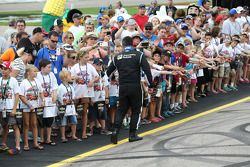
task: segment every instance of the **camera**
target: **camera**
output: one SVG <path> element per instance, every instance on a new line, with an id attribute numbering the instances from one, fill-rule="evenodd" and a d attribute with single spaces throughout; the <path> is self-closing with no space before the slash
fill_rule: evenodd
<path id="1" fill-rule="evenodd" d="M 142 43 L 141 41 L 141 46 L 144 47 L 148 47 L 149 46 L 149 42 L 147 41 L 143 41 Z"/>

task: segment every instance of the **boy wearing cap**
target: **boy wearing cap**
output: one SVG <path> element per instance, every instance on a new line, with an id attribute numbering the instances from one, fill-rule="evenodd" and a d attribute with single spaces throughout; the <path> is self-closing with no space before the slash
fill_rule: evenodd
<path id="1" fill-rule="evenodd" d="M 80 32 L 84 30 L 84 27 L 81 25 L 83 21 L 82 16 L 82 15 L 78 13 L 74 13 L 76 14 L 73 14 L 72 18 L 73 20 L 73 24 L 69 29 L 68 31 L 72 32 L 74 36 L 74 37 Z"/>
<path id="2" fill-rule="evenodd" d="M 93 66 L 94 66 L 96 70 L 99 75 L 100 79 L 99 80 L 94 82 L 94 97 L 90 98 L 93 103 L 93 110 L 89 112 L 90 120 L 91 121 L 90 124 L 91 133 L 93 134 L 93 127 L 95 123 L 96 120 L 100 123 L 101 127 L 101 134 L 108 135 L 109 135 L 112 133 L 106 130 L 107 110 L 107 106 L 105 106 L 109 104 L 109 94 L 108 85 L 109 85 L 107 76 L 103 71 L 102 67 L 103 63 L 102 59 L 98 58 L 95 58 L 93 62 Z"/>
<path id="3" fill-rule="evenodd" d="M 54 21 L 54 25 L 53 30 L 57 32 L 58 34 L 58 39 L 59 37 L 58 41 L 59 43 L 63 43 L 62 37 L 63 35 L 63 21 L 61 19 L 57 19 Z"/>
<path id="4" fill-rule="evenodd" d="M 3 134 L 2 142 L 0 147 L 0 151 L 8 151 L 10 155 L 17 154 L 20 152 L 20 132 L 16 118 L 16 113 L 19 97 L 19 87 L 18 83 L 16 79 L 12 77 L 10 77 L 11 68 L 10 67 L 10 62 L 4 62 L 0 65 L 2 77 L 0 79 L 1 86 L 0 103 L 0 118 L 1 124 L 3 128 L 4 129 Z M 14 130 L 15 138 L 15 142 L 16 148 L 8 150 L 8 149 L 7 144 L 7 138 L 9 130 L 9 126 L 12 126 Z"/>
<path id="5" fill-rule="evenodd" d="M 229 12 L 229 18 L 223 22 L 222 28 L 221 31 L 223 33 L 224 37 L 227 35 L 231 36 L 234 35 L 240 35 L 241 33 L 241 25 L 236 20 L 238 16 L 239 12 L 240 11 L 238 11 L 234 8 L 232 8 Z"/>

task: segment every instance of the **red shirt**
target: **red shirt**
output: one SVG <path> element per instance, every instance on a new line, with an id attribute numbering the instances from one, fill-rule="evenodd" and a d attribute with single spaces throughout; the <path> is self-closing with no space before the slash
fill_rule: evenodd
<path id="1" fill-rule="evenodd" d="M 189 56 L 186 55 L 182 53 L 173 53 L 174 57 L 175 55 L 176 62 L 175 62 L 177 66 L 185 68 L 187 63 L 189 62 Z M 175 75 L 177 76 L 174 76 L 175 81 L 178 82 L 179 80 L 179 75 Z M 183 79 L 185 79 L 184 77 Z"/>
<path id="2" fill-rule="evenodd" d="M 143 32 L 144 26 L 148 21 L 149 17 L 146 15 L 142 16 L 137 14 L 133 16 L 133 17 Z"/>

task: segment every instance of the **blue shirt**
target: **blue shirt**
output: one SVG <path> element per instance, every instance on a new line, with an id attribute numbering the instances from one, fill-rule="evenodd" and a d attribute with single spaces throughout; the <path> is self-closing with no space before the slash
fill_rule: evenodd
<path id="1" fill-rule="evenodd" d="M 41 48 L 38 52 L 37 56 L 35 60 L 34 64 L 38 69 L 39 67 L 39 63 L 41 59 L 46 59 L 50 61 L 51 61 L 52 66 L 51 70 L 55 75 L 56 76 L 58 85 L 61 84 L 61 79 L 60 81 L 59 74 L 61 70 L 62 72 L 62 69 L 64 61 L 64 57 L 61 55 L 57 56 L 53 56 L 56 55 L 56 50 L 49 50 L 46 46 L 45 48 Z"/>
<path id="2" fill-rule="evenodd" d="M 144 35 L 144 33 L 141 33 L 140 35 L 142 39 L 142 41 L 145 41 L 146 40 L 151 42 L 152 43 L 159 37 L 155 35 L 153 35 L 149 38 Z"/>

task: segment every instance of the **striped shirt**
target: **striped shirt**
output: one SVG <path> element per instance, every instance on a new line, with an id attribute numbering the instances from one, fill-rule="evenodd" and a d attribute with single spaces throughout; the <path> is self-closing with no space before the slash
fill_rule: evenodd
<path id="1" fill-rule="evenodd" d="M 18 58 L 14 60 L 11 65 L 12 69 L 15 70 L 19 71 L 16 77 L 17 80 L 19 84 L 19 86 L 24 79 L 25 77 L 26 66 L 21 58 Z"/>

